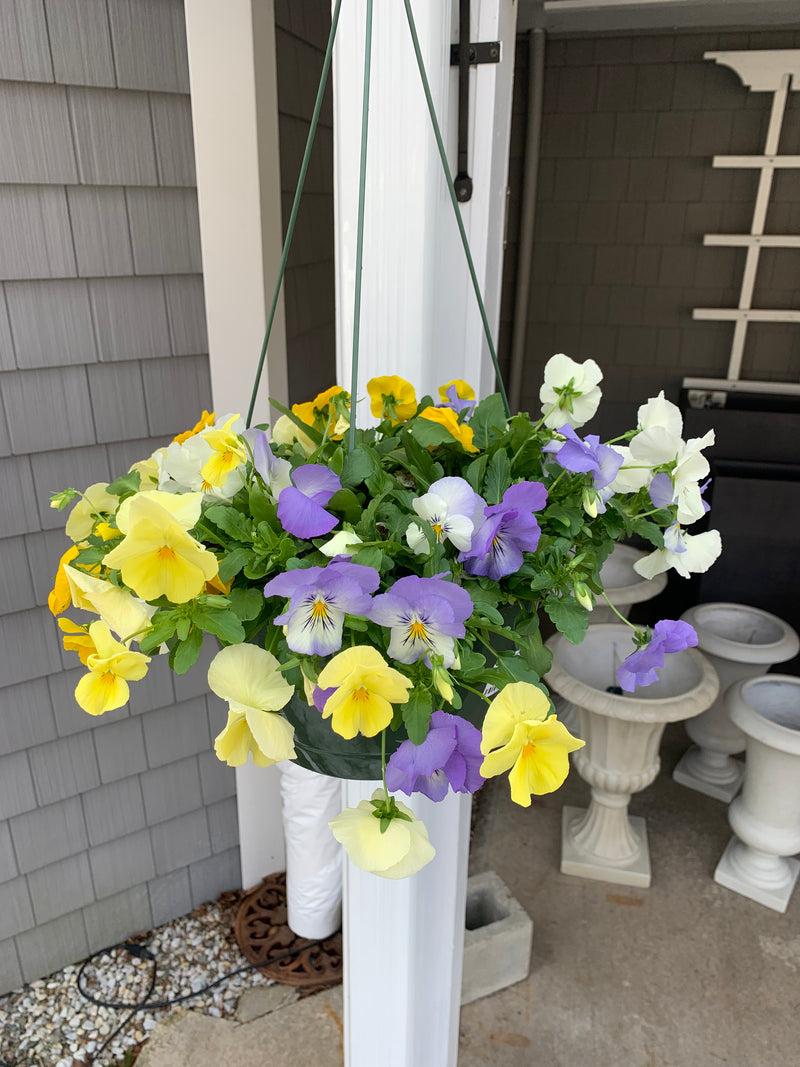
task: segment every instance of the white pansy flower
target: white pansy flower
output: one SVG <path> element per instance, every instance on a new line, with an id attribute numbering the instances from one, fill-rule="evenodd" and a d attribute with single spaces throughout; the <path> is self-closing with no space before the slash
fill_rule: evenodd
<path id="1" fill-rule="evenodd" d="M 623 462 L 614 479 L 607 488 L 614 494 L 619 493 L 625 494 L 634 493 L 648 485 L 652 475 L 652 471 L 649 464 L 641 463 L 634 458 L 629 447 L 624 445 L 614 445 L 615 450 L 623 455 Z"/>
<path id="2" fill-rule="evenodd" d="M 159 460 L 159 489 L 172 493 L 184 493 L 188 491 L 202 493 L 207 497 L 223 500 L 231 499 L 244 484 L 244 472 L 243 465 L 231 471 L 222 486 L 211 486 L 202 477 L 202 469 L 212 456 L 213 450 L 201 433 L 188 438 L 184 443 L 171 442 Z"/>
<path id="3" fill-rule="evenodd" d="M 405 818 L 393 818 L 382 833 L 381 820 L 375 817 L 375 809 L 370 801 L 362 799 L 355 808 L 346 808 L 329 823 L 334 836 L 342 845 L 356 867 L 383 878 L 398 879 L 407 877 L 417 872 L 435 857 L 435 850 L 428 837 L 427 829 L 408 806 L 395 800 L 396 807 Z M 385 800 L 383 789 L 373 792 L 373 801 Z"/>
<path id="4" fill-rule="evenodd" d="M 358 547 L 363 543 L 361 538 L 351 529 L 345 528 L 337 533 L 327 541 L 324 545 L 320 546 L 319 551 L 330 558 L 343 555 L 351 556 L 358 551 Z"/>
<path id="5" fill-rule="evenodd" d="M 683 577 L 687 578 L 694 573 L 705 573 L 721 553 L 721 538 L 718 530 L 712 530 L 696 535 L 691 535 L 683 532 L 677 522 L 664 532 L 664 548 L 656 550 L 635 563 L 634 570 L 648 580 L 671 568 Z"/>
<path id="6" fill-rule="evenodd" d="M 560 352 L 553 356 L 545 366 L 543 383 L 540 389 L 540 399 L 545 416 L 544 422 L 549 428 L 558 429 L 566 423 L 577 429 L 591 419 L 597 410 L 601 397 L 599 383 L 603 377 L 601 369 L 594 360 L 589 359 L 579 364 Z"/>
<path id="7" fill-rule="evenodd" d="M 642 431 L 656 427 L 662 427 L 674 436 L 681 438 L 683 430 L 683 419 L 679 408 L 675 404 L 665 399 L 663 389 L 656 397 L 652 397 L 638 409 L 638 426 Z"/>
<path id="8" fill-rule="evenodd" d="M 457 477 L 445 477 L 431 484 L 428 492 L 412 501 L 412 506 L 419 517 L 429 523 L 439 543 L 448 541 L 461 551 L 469 550 L 476 523 L 483 517 L 485 502 L 471 487 L 465 479 Z M 416 524 L 411 524 L 406 533 L 407 542 L 416 554 L 428 553 L 428 542 L 422 529 Z"/>

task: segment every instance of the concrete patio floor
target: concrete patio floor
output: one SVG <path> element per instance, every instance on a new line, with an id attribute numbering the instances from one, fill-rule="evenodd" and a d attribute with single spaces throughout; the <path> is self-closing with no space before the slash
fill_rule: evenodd
<path id="1" fill-rule="evenodd" d="M 470 859 L 470 873 L 494 869 L 535 922 L 531 968 L 528 980 L 464 1007 L 461 1014 L 459 1067 L 746 1067 L 784 1067 L 800 1063 L 800 891 L 782 916 L 714 884 L 712 872 L 730 835 L 725 805 L 674 784 L 669 773 L 689 743 L 681 725 L 669 727 L 662 744 L 662 771 L 654 785 L 633 799 L 632 812 L 647 818 L 653 878 L 649 891 L 559 874 L 561 809 L 564 804 L 586 805 L 589 789 L 574 772 L 560 791 L 525 810 L 512 806 L 505 781 L 489 782 L 480 798 Z M 160 1025 L 139 1060 L 139 1067 L 264 1067 L 281 1067 L 313 1058 L 316 1067 L 337 1067 L 342 1062 L 340 989 L 295 1003 L 241 1026 L 220 1020 L 174 1019 Z"/>

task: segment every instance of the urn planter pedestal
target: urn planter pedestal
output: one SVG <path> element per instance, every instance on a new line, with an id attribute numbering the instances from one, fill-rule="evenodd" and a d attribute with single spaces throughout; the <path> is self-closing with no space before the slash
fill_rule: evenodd
<path id="1" fill-rule="evenodd" d="M 587 745 L 572 755 L 579 775 L 591 786 L 591 802 L 588 810 L 565 806 L 562 816 L 562 873 L 640 887 L 650 886 L 651 874 L 645 819 L 627 815 L 631 795 L 646 788 L 656 778 L 660 765 L 658 751 L 665 724 L 697 715 L 709 706 L 719 691 L 717 677 L 709 663 L 694 649 L 668 655 L 658 682 L 629 695 L 618 693 L 615 669 L 634 649 L 631 631 L 622 624 L 591 625 L 581 645 L 570 645 L 562 635 L 556 635 L 546 643 L 553 653 L 553 664 L 545 683 L 579 708 L 580 735 Z"/>
<path id="2" fill-rule="evenodd" d="M 726 703 L 733 723 L 742 730 L 746 740 L 746 765 L 742 792 L 730 805 L 728 818 L 735 835 L 728 844 L 713 876 L 716 882 L 778 912 L 785 913 L 800 872 L 800 862 L 792 856 L 800 850 L 800 678 L 775 674 L 736 683 L 728 692 Z"/>
<path id="3" fill-rule="evenodd" d="M 736 682 L 765 675 L 772 665 L 790 659 L 797 654 L 799 644 L 796 632 L 780 618 L 758 608 L 732 603 L 709 603 L 695 606 L 682 615 L 682 619 L 691 624 L 698 634 L 698 646 L 711 662 L 720 679 L 720 692 L 711 707 L 686 725 L 687 732 L 693 743 L 676 766 L 672 776 L 678 783 L 729 803 L 741 787 L 744 770 L 743 763 L 731 757 L 745 750 L 745 734 L 731 719 L 725 705 L 725 693 Z"/>

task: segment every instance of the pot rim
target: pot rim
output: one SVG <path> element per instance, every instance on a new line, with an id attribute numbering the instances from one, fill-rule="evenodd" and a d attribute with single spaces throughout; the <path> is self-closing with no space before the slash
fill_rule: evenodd
<path id="1" fill-rule="evenodd" d="M 695 686 L 683 693 L 668 697 L 649 699 L 637 698 L 635 694 L 623 696 L 599 690 L 580 680 L 566 670 L 558 660 L 558 649 L 566 639 L 560 632 L 549 638 L 545 645 L 553 652 L 553 664 L 543 680 L 566 699 L 595 713 L 620 720 L 646 723 L 679 721 L 694 717 L 709 708 L 719 693 L 719 680 L 708 659 L 693 647 L 670 655 L 689 656 L 700 669 L 700 679 Z M 594 624 L 589 628 L 595 632 L 612 631 L 628 636 L 629 628 L 620 624 Z"/>
<path id="2" fill-rule="evenodd" d="M 606 586 L 605 589 L 614 603 L 615 607 L 624 606 L 649 600 L 660 594 L 667 585 L 667 575 L 665 571 L 649 579 L 637 575 L 637 580 L 626 585 L 614 586 Z M 630 557 L 631 565 L 638 560 L 644 558 L 648 553 L 631 545 L 617 544 L 605 562 L 610 561 L 614 556 L 621 557 Z M 598 602 L 598 607 L 604 606 Z"/>
<path id="3" fill-rule="evenodd" d="M 766 674 L 757 678 L 745 679 L 733 685 L 726 696 L 726 703 L 731 719 L 746 735 L 768 746 L 793 755 L 800 755 L 800 710 L 798 712 L 798 729 L 793 729 L 767 718 L 748 698 L 750 689 L 767 684 L 784 684 L 796 690 L 800 709 L 800 678 L 796 676 L 777 674 Z"/>
<path id="4" fill-rule="evenodd" d="M 800 639 L 794 629 L 781 618 L 763 609 L 743 603 L 714 601 L 695 605 L 682 614 L 681 619 L 691 624 L 698 634 L 698 647 L 704 652 L 734 661 L 758 664 L 771 664 L 785 661 L 794 657 L 800 649 Z M 780 636 L 774 641 L 751 644 L 734 640 L 714 632 L 703 620 L 703 616 L 709 616 L 715 611 L 720 610 L 758 618 L 775 626 L 780 632 Z"/>

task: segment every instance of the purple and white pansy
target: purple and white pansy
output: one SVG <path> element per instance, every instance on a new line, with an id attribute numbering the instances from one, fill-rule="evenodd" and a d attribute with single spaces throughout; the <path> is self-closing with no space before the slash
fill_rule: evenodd
<path id="1" fill-rule="evenodd" d="M 455 661 L 454 638 L 464 638 L 466 632 L 464 624 L 473 612 L 472 598 L 466 589 L 440 578 L 424 578 L 412 575 L 400 579 L 394 583 L 387 593 L 375 596 L 367 613 L 371 620 L 392 630 L 387 654 L 401 663 L 413 663 L 432 653 L 443 656 L 445 667 L 451 667 Z"/>
<path id="2" fill-rule="evenodd" d="M 450 542 L 459 550 L 469 550 L 475 526 L 481 521 L 486 504 L 465 479 L 458 477 L 446 477 L 432 483 L 428 492 L 412 501 L 412 505 L 417 515 L 432 527 L 438 543 Z M 417 554 L 429 553 L 429 543 L 421 528 L 416 524 L 411 524 L 405 534 L 410 548 Z"/>
<path id="3" fill-rule="evenodd" d="M 475 531 L 470 548 L 460 553 L 458 560 L 465 563 L 465 568 L 470 575 L 484 575 L 496 581 L 518 570 L 523 564 L 523 551 L 534 552 L 539 543 L 540 529 L 533 513 L 544 507 L 547 499 L 547 489 L 539 482 L 521 481 L 507 489 L 500 504 L 485 507 L 483 520 Z"/>
<path id="4" fill-rule="evenodd" d="M 380 577 L 378 571 L 371 567 L 336 560 L 324 567 L 299 568 L 282 573 L 268 582 L 264 588 L 264 597 L 281 596 L 290 600 L 288 608 L 274 620 L 276 624 L 287 626 L 286 637 L 289 648 L 301 654 L 327 656 L 339 650 L 342 642 L 344 615 L 366 615 L 372 602 L 370 595 L 378 588 Z"/>
<path id="5" fill-rule="evenodd" d="M 409 796 L 413 793 L 422 793 L 434 802 L 443 800 L 451 786 L 454 792 L 474 793 L 484 784 L 480 769 L 483 757 L 480 750 L 481 731 L 462 717 L 438 710 L 433 712 L 428 733 L 421 745 L 415 745 L 409 740 L 403 742 L 390 758 L 386 767 L 386 783 L 389 790 L 402 792 Z"/>
<path id="6" fill-rule="evenodd" d="M 665 654 L 679 652 L 698 644 L 697 634 L 691 625 L 681 620 L 662 620 L 655 624 L 650 641 L 626 658 L 616 672 L 618 685 L 627 692 L 633 692 L 636 687 L 645 687 L 659 680 L 657 671 L 664 666 Z"/>

